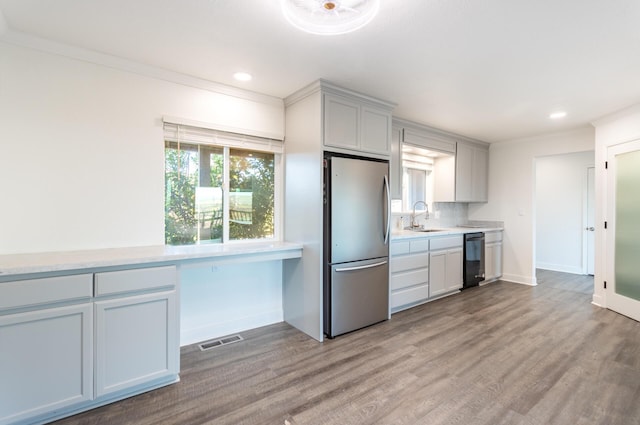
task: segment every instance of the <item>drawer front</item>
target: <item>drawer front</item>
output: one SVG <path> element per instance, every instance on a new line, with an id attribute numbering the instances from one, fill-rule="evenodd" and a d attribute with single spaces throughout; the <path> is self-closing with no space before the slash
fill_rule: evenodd
<path id="1" fill-rule="evenodd" d="M 410 253 L 410 242 L 408 241 L 400 241 L 396 242 L 392 242 L 390 246 L 390 256 L 406 254 Z"/>
<path id="2" fill-rule="evenodd" d="M 428 283 L 428 268 L 423 268 L 412 271 L 394 274 L 391 276 L 390 283 L 390 287 L 392 291 L 395 290 L 417 285 L 424 284 Z"/>
<path id="3" fill-rule="evenodd" d="M 0 283 L 0 310 L 18 308 L 44 304 L 92 297 L 93 293 L 93 274 L 82 274 L 80 275 L 74 275 L 44 278 L 8 282 Z"/>
<path id="4" fill-rule="evenodd" d="M 454 236 L 450 236 L 444 237 L 432 238 L 430 242 L 431 246 L 431 250 L 436 250 L 452 248 L 459 247 L 463 247 L 463 235 L 458 235 Z"/>
<path id="5" fill-rule="evenodd" d="M 429 249 L 429 239 L 425 238 L 423 239 L 419 239 L 410 241 L 410 249 L 411 253 L 424 252 L 428 251 Z"/>
<path id="6" fill-rule="evenodd" d="M 408 304 L 423 301 L 428 298 L 428 284 L 419 286 L 410 288 L 399 291 L 391 294 L 390 305 L 391 303 L 391 308 L 394 308 Z"/>
<path id="7" fill-rule="evenodd" d="M 499 242 L 502 241 L 503 237 L 503 233 L 502 231 L 499 231 L 495 232 L 485 233 L 485 243 Z"/>
<path id="8" fill-rule="evenodd" d="M 428 267 L 429 263 L 429 256 L 427 252 L 423 254 L 411 255 L 407 255 L 395 257 L 392 257 L 390 261 L 390 269 L 392 273 L 411 270 L 414 269 Z"/>
<path id="9" fill-rule="evenodd" d="M 177 280 L 177 272 L 175 266 L 166 266 L 164 267 L 147 268 L 98 273 L 95 274 L 95 295 L 98 296 L 146 290 L 157 288 L 163 288 L 176 286 Z"/>

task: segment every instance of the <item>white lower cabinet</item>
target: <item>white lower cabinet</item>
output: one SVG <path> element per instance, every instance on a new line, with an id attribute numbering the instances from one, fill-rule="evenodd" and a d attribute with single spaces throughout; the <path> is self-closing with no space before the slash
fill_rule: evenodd
<path id="1" fill-rule="evenodd" d="M 0 424 L 31 423 L 31 418 L 93 400 L 93 313 L 91 301 L 93 276 L 88 274 L 0 282 Z"/>
<path id="2" fill-rule="evenodd" d="M 463 285 L 463 275 L 462 271 L 463 265 L 463 238 L 461 234 L 455 236 L 451 236 L 435 238 L 431 240 L 430 262 L 430 292 L 429 297 L 435 297 L 461 289 Z"/>
<path id="3" fill-rule="evenodd" d="M 168 379 L 178 374 L 179 366 L 179 332 L 176 287 L 177 274 L 175 266 L 167 266 L 100 273 L 95 274 L 95 291 L 97 297 L 109 297 L 104 300 L 97 298 L 95 305 L 95 322 L 96 396 L 100 397 L 159 380 Z"/>
<path id="4" fill-rule="evenodd" d="M 96 334 L 96 396 L 99 397 L 164 378 L 177 375 L 179 366 L 178 333 L 176 324 L 176 292 L 172 291 L 140 295 L 96 302 L 95 306 Z"/>
<path id="5" fill-rule="evenodd" d="M 485 282 L 487 282 L 498 279 L 502 276 L 502 256 L 503 244 L 502 239 L 503 235 L 502 231 L 485 233 Z"/>
<path id="6" fill-rule="evenodd" d="M 390 307 L 392 313 L 414 306 L 427 300 L 429 296 L 429 255 L 428 251 L 429 243 L 427 239 L 417 239 L 392 242 L 391 247 L 390 270 Z"/>
<path id="7" fill-rule="evenodd" d="M 95 273 L 0 282 L 0 425 L 43 423 L 176 381 L 179 373 L 179 327 L 177 289 L 177 271 L 175 265 Z"/>
<path id="8" fill-rule="evenodd" d="M 91 302 L 75 305 L 0 316 L 0 424 L 12 424 L 21 422 L 33 417 L 91 400 L 93 396 L 93 369 L 92 356 L 93 314 Z"/>

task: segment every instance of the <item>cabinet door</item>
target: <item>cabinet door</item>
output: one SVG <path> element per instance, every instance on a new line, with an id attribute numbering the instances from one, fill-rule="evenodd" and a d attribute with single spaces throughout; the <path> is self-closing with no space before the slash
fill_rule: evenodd
<path id="1" fill-rule="evenodd" d="M 360 124 L 359 120 L 360 110 L 360 105 L 356 102 L 352 101 L 347 98 L 330 94 L 324 94 L 324 145 L 349 149 L 358 149 L 360 136 Z"/>
<path id="2" fill-rule="evenodd" d="M 402 176 L 403 172 L 402 157 L 402 128 L 393 126 L 392 130 L 391 145 L 390 172 L 390 183 L 391 199 L 402 199 Z"/>
<path id="3" fill-rule="evenodd" d="M 485 244 L 485 281 L 492 280 L 497 277 L 495 266 L 495 256 L 496 246 L 495 242 L 490 244 Z"/>
<path id="4" fill-rule="evenodd" d="M 446 264 L 446 287 L 448 291 L 451 291 L 462 288 L 463 284 L 463 252 L 462 248 L 457 248 L 455 249 L 451 249 L 447 251 Z"/>
<path id="5" fill-rule="evenodd" d="M 473 201 L 478 202 L 488 202 L 488 157 L 489 153 L 488 150 L 481 148 L 476 148 L 475 151 L 473 169 Z"/>
<path id="6" fill-rule="evenodd" d="M 91 304 L 87 303 L 78 305 L 0 316 L 0 424 L 8 424 L 93 399 L 92 312 Z"/>
<path id="7" fill-rule="evenodd" d="M 176 290 L 95 302 L 96 336 L 96 396 L 102 396 L 137 385 L 175 376 L 179 370 L 179 346 L 176 304 Z"/>
<path id="8" fill-rule="evenodd" d="M 474 147 L 460 143 L 457 144 L 456 158 L 455 199 L 460 202 L 467 202 L 473 200 L 472 194 L 473 176 L 472 166 L 473 168 Z"/>
<path id="9" fill-rule="evenodd" d="M 434 187 L 433 198 L 434 202 L 455 202 L 456 174 L 456 157 L 452 156 L 442 156 L 434 159 L 433 175 Z"/>
<path id="10" fill-rule="evenodd" d="M 499 278 L 502 277 L 503 272 L 502 259 L 503 243 L 501 242 L 495 244 L 494 259 L 493 265 L 495 278 Z"/>
<path id="11" fill-rule="evenodd" d="M 391 139 L 392 119 L 389 111 L 378 109 L 368 106 L 362 106 L 361 111 L 361 121 L 362 125 L 361 129 L 360 150 L 365 152 L 389 155 L 391 151 L 390 141 Z"/>
<path id="12" fill-rule="evenodd" d="M 434 251 L 430 253 L 429 278 L 429 297 L 433 297 L 447 292 L 447 280 L 446 273 L 447 269 L 446 264 L 447 250 L 443 250 L 441 251 Z"/>

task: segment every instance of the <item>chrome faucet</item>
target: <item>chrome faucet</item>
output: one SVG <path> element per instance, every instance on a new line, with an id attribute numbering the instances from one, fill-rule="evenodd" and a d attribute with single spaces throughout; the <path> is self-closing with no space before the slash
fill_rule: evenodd
<path id="1" fill-rule="evenodd" d="M 413 206 L 413 211 L 411 217 L 410 227 L 413 228 L 419 227 L 419 226 L 415 221 L 417 215 L 416 214 L 416 206 L 421 203 L 425 206 L 425 210 L 424 215 L 425 213 L 425 219 L 429 219 L 429 214 L 428 205 L 423 201 L 416 201 Z"/>

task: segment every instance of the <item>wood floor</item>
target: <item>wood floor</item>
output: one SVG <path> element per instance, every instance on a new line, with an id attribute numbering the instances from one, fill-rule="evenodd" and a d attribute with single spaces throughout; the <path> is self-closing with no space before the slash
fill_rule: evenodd
<path id="1" fill-rule="evenodd" d="M 180 383 L 59 421 L 57 425 L 86 424 L 268 424 L 313 425 L 386 424 L 535 425 L 640 424 L 640 323 L 590 304 L 593 278 L 551 272 L 539 271 L 539 286 L 533 287 L 504 282 L 496 282 L 396 314 L 389 321 L 321 344 L 283 323 L 241 333 L 245 341 L 201 353 L 195 346 L 183 347 Z"/>

